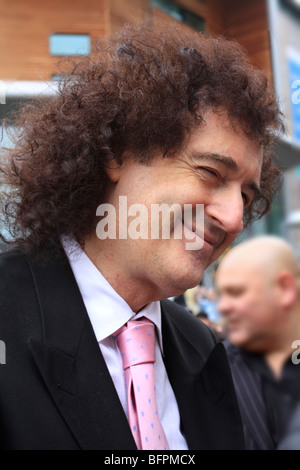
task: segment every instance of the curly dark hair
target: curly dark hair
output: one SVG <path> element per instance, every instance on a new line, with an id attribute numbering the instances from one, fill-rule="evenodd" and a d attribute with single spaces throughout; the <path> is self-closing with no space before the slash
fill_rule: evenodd
<path id="1" fill-rule="evenodd" d="M 265 75 L 251 65 L 245 52 L 236 41 L 186 31 L 167 24 L 156 28 L 144 24 L 136 26 L 126 26 L 113 38 L 100 40 L 91 57 L 73 59 L 55 97 L 23 107 L 15 124 L 21 131 L 14 148 L 2 160 L 0 173 L 10 190 L 1 199 L 1 215 L 14 240 L 26 248 L 42 246 L 50 240 L 58 245 L 62 234 L 71 236 L 82 245 L 96 225 L 96 208 L 104 199 L 107 180 L 106 169 L 112 160 L 122 164 L 123 158 L 134 158 L 142 164 L 149 164 L 156 154 L 170 159 L 179 152 L 191 132 L 204 123 L 205 113 L 209 110 L 225 110 L 232 123 L 241 127 L 247 136 L 261 143 L 264 149 L 264 156 L 261 183 L 261 193 L 245 211 L 246 222 L 263 215 L 269 210 L 272 199 L 278 188 L 280 173 L 274 158 L 274 145 L 279 131 L 283 131 L 282 119 L 276 99 Z"/>

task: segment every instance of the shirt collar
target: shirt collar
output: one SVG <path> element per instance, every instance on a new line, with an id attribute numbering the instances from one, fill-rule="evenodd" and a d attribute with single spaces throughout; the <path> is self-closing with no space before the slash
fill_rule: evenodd
<path id="1" fill-rule="evenodd" d="M 68 258 L 84 302 L 98 342 L 102 341 L 124 325 L 128 321 L 134 319 L 140 319 L 143 315 L 155 324 L 161 350 L 163 351 L 162 345 L 161 322 L 161 309 L 159 301 L 152 302 L 146 306 L 136 314 L 125 301 L 113 288 L 82 249 L 81 247 L 68 237 L 62 237 L 62 244 Z"/>

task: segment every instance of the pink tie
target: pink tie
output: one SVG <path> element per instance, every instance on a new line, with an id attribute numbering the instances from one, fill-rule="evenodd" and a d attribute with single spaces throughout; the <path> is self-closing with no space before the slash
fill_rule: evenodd
<path id="1" fill-rule="evenodd" d="M 140 321 L 130 321 L 115 333 L 116 338 L 122 357 L 127 389 L 128 416 L 129 424 L 137 446 L 138 450 L 167 450 L 169 449 L 166 437 L 159 418 L 157 407 L 154 370 L 155 354 L 155 335 L 154 324 L 144 318 Z"/>

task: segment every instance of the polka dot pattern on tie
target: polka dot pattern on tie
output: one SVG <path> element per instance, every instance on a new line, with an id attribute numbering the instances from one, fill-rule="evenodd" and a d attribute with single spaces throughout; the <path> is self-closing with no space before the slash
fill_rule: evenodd
<path id="1" fill-rule="evenodd" d="M 166 437 L 160 421 L 157 406 L 154 368 L 155 356 L 155 331 L 153 323 L 146 319 L 138 321 L 130 321 L 115 334 L 118 346 L 121 352 L 127 387 L 128 415 L 130 427 L 138 449 L 142 450 L 167 450 L 169 449 Z"/>

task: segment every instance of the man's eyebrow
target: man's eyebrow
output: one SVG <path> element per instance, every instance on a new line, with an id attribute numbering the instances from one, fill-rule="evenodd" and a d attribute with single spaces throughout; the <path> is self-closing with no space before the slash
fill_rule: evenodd
<path id="1" fill-rule="evenodd" d="M 192 159 L 195 160 L 202 160 L 209 159 L 222 164 L 228 168 L 236 171 L 238 170 L 238 166 L 235 160 L 230 156 L 225 155 L 214 152 L 208 152 L 204 153 L 198 152 L 196 151 L 191 154 Z"/>
<path id="2" fill-rule="evenodd" d="M 208 159 L 213 161 L 217 163 L 221 163 L 222 164 L 231 170 L 236 171 L 238 170 L 238 165 L 236 161 L 230 156 L 221 154 L 216 152 L 209 152 L 203 153 L 195 151 L 191 155 L 192 159 L 195 160 L 203 160 Z M 255 182 L 252 182 L 246 185 L 246 186 L 253 191 L 256 195 L 260 195 L 261 191 L 260 184 Z"/>
<path id="3" fill-rule="evenodd" d="M 248 189 L 250 189 L 254 192 L 256 197 L 260 197 L 262 193 L 260 185 L 254 182 L 246 185 L 250 188 Z"/>

